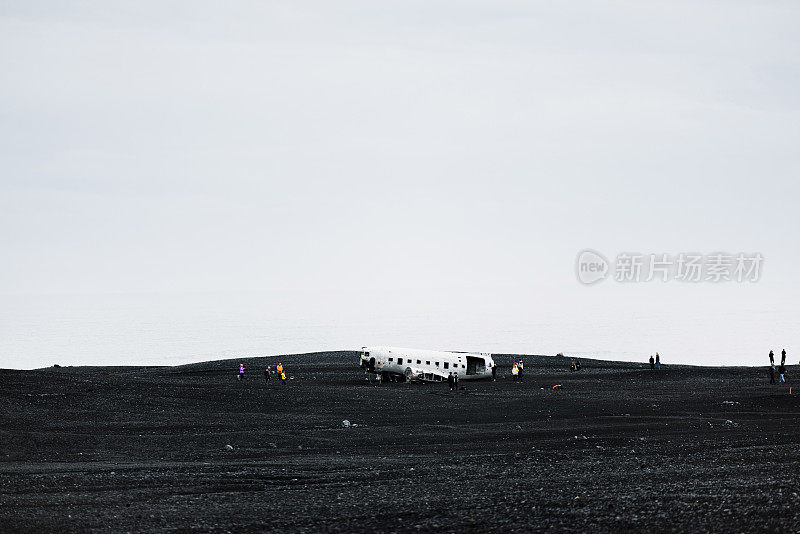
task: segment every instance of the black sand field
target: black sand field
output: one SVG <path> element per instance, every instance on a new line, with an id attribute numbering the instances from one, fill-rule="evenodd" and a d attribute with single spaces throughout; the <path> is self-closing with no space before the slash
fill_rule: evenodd
<path id="1" fill-rule="evenodd" d="M 33 371 L 0 371 L 0 531 L 321 531 L 481 531 L 800 532 L 800 391 L 788 392 L 799 370 L 791 366 L 788 385 L 770 386 L 764 368 L 712 368 L 665 366 L 659 374 L 645 365 L 583 360 L 583 370 L 570 374 L 565 358 L 526 356 L 526 378 L 518 383 L 505 376 L 495 382 L 461 382 L 466 389 L 451 394 L 443 384 L 368 384 L 354 352 L 337 352 L 244 360 L 248 378 L 240 383 L 234 378 L 238 360 L 159 368 L 55 368 Z M 281 359 L 293 381 L 265 383 L 261 370 Z M 494 356 L 507 375 L 511 357 Z"/>

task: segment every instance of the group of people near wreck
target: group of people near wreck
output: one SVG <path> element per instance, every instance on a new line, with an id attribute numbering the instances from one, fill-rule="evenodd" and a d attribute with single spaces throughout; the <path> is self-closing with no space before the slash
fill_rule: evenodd
<path id="1" fill-rule="evenodd" d="M 458 380 L 459 382 L 458 374 L 454 372 L 450 372 L 447 379 L 448 384 L 450 392 L 451 391 L 457 391 L 458 389 Z"/>
<path id="2" fill-rule="evenodd" d="M 512 366 L 511 372 L 513 380 L 521 380 L 524 375 L 524 364 L 521 359 L 514 362 Z"/>
<path id="3" fill-rule="evenodd" d="M 524 362 L 521 360 L 514 361 L 511 370 L 512 380 L 521 380 L 524 374 Z M 457 391 L 459 379 L 457 372 L 449 372 L 447 379 L 448 386 L 450 391 Z M 497 367 L 495 364 L 492 368 L 492 376 L 493 380 L 496 380 Z"/>
<path id="4" fill-rule="evenodd" d="M 264 379 L 268 382 L 271 378 L 274 373 L 278 379 L 279 378 L 283 384 L 286 384 L 286 375 L 282 363 L 279 363 L 276 367 L 274 372 L 271 367 L 272 366 L 267 366 L 264 372 Z M 239 369 L 237 375 L 237 380 L 240 381 L 244 379 L 245 370 L 244 369 L 244 364 L 240 362 Z"/>
<path id="5" fill-rule="evenodd" d="M 513 362 L 511 369 L 511 373 L 512 379 L 516 381 L 522 379 L 524 375 L 524 363 L 522 359 L 520 359 Z M 450 391 L 458 390 L 458 374 L 455 372 L 450 372 L 447 378 L 447 381 Z M 573 372 L 581 370 L 581 364 L 579 360 L 576 359 L 571 361 L 570 367 L 570 371 Z M 496 377 L 497 366 L 495 365 L 492 369 L 492 376 L 495 381 Z"/>
<path id="6" fill-rule="evenodd" d="M 656 351 L 655 357 L 651 355 L 649 359 L 651 370 L 655 370 L 660 371 L 661 366 L 659 353 L 657 352 Z"/>
<path id="7" fill-rule="evenodd" d="M 783 349 L 781 355 L 781 361 L 780 365 L 777 369 L 777 382 L 778 384 L 787 382 L 786 381 L 785 377 L 786 373 L 786 367 L 785 363 L 786 359 L 786 351 L 787 350 Z M 770 380 L 770 384 L 776 384 L 776 370 L 774 358 L 774 354 L 771 349 L 769 353 L 770 365 L 769 372 Z"/>

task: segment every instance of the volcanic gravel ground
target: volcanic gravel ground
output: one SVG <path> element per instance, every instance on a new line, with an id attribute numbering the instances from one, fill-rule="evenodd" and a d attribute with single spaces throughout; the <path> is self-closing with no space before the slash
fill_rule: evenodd
<path id="1" fill-rule="evenodd" d="M 369 383 L 359 369 L 357 352 L 332 352 L 289 356 L 210 362 L 177 367 L 123 368 L 71 367 L 26 371 L 0 370 L 0 532 L 17 531 L 343 531 L 627 531 L 800 532 L 800 451 L 798 447 L 800 392 L 788 393 L 796 368 L 790 368 L 787 385 L 769 385 L 765 368 L 708 368 L 665 365 L 659 373 L 646 365 L 584 360 L 581 372 L 569 373 L 567 358 L 526 355 L 526 377 L 516 382 L 507 375 L 512 356 L 494 356 L 502 371 L 496 382 L 460 382 L 464 389 L 452 394 L 445 384 Z M 263 380 L 263 367 L 283 361 L 291 381 Z M 234 379 L 240 360 L 246 364 L 246 380 Z"/>

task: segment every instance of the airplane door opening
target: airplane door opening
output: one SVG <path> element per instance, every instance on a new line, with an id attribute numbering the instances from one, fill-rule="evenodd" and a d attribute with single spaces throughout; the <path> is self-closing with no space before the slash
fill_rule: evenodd
<path id="1" fill-rule="evenodd" d="M 467 367 L 466 374 L 468 375 L 481 374 L 485 372 L 486 368 L 486 363 L 484 358 L 475 357 L 471 356 L 467 356 Z"/>

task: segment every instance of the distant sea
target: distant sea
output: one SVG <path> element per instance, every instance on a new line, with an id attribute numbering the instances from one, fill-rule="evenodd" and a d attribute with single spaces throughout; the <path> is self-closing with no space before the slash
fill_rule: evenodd
<path id="1" fill-rule="evenodd" d="M 494 292 L 439 292 L 435 291 L 361 292 L 284 292 L 102 294 L 98 295 L 5 295 L 0 302 L 0 368 L 30 369 L 58 365 L 171 365 L 244 356 L 263 356 L 329 350 L 356 350 L 369 345 L 529 354 L 552 354 L 643 362 L 658 350 L 663 362 L 708 365 L 766 365 L 768 351 L 788 348 L 790 364 L 800 359 L 800 345 L 795 331 L 798 315 L 785 311 L 720 305 L 672 303 L 668 306 L 646 306 L 624 300 L 611 303 L 604 301 L 538 299 L 533 295 L 501 295 Z"/>

